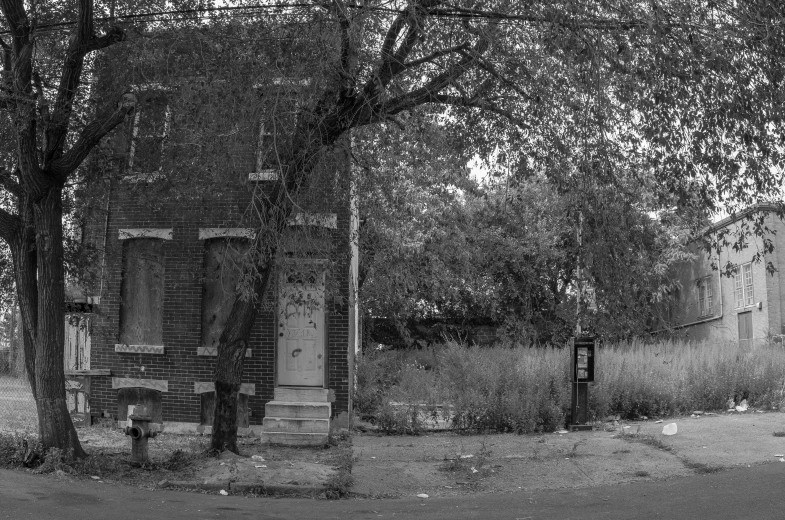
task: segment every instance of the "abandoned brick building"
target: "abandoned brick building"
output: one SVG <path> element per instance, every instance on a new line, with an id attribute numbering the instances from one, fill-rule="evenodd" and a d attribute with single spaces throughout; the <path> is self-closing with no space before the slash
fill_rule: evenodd
<path id="1" fill-rule="evenodd" d="M 748 246 L 740 251 L 726 246 L 721 253 L 708 256 L 697 243 L 693 245 L 694 260 L 677 265 L 670 275 L 678 287 L 676 297 L 670 309 L 671 330 L 679 336 L 691 340 L 738 341 L 741 347 L 780 338 L 785 332 L 785 232 L 785 224 L 778 214 L 776 205 L 758 204 L 744 212 L 725 218 L 708 229 L 707 233 L 723 230 L 729 233 L 729 240 L 733 241 L 737 233 L 744 227 L 749 233 L 756 225 L 756 219 L 763 218 L 760 227 L 763 235 L 750 237 Z M 731 276 L 722 275 L 716 267 L 723 269 L 730 265 L 737 269 Z M 757 260 L 754 256 L 765 252 L 764 240 L 771 242 L 772 249 Z"/>
<path id="2" fill-rule="evenodd" d="M 153 422 L 165 431 L 211 431 L 214 397 L 213 377 L 219 337 L 241 280 L 238 265 L 260 226 L 251 200 L 264 196 L 281 177 L 273 142 L 280 137 L 272 129 L 286 127 L 274 113 L 245 111 L 227 124 L 237 136 L 227 147 L 226 160 L 219 160 L 219 182 L 197 194 L 172 196 L 170 177 L 189 168 L 187 153 L 171 151 L 178 145 L 179 97 L 205 78 L 180 76 L 175 86 L 150 81 L 133 85 L 138 98 L 137 110 L 105 145 L 111 160 L 94 161 L 93 168 L 112 168 L 101 173 L 102 192 L 85 217 L 84 240 L 98 251 L 91 269 L 93 277 L 73 293 L 67 317 L 65 362 L 69 403 L 76 423 L 110 417 L 123 427 L 130 407 L 143 403 L 153 408 Z M 310 188 L 293 196 L 296 209 L 289 218 L 290 229 L 278 246 L 280 271 L 258 313 L 246 354 L 238 411 L 239 432 L 260 434 L 269 441 L 297 444 L 324 443 L 330 427 L 349 422 L 357 325 L 354 293 L 358 257 L 352 242 L 358 228 L 350 197 L 349 153 L 340 145 L 318 161 Z M 254 88 L 260 97 L 292 100 L 309 79 L 273 76 Z M 282 112 L 288 118 L 296 110 Z"/>

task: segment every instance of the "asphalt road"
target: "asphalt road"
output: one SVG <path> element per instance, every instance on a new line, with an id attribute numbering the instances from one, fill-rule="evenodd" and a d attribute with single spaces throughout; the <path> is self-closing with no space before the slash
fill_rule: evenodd
<path id="1" fill-rule="evenodd" d="M 62 479 L 0 469 L 0 518 L 4 519 L 121 520 L 130 519 L 181 520 L 212 519 L 368 519 L 385 518 L 408 519 L 508 519 L 512 520 L 577 519 L 688 519 L 692 520 L 743 519 L 760 520 L 785 518 L 785 462 L 732 469 L 713 474 L 676 478 L 670 480 L 566 490 L 551 490 L 505 494 L 476 495 L 456 498 L 367 500 L 358 499 L 334 501 L 282 498 L 251 498 L 170 491 L 153 491 L 89 481 Z"/>

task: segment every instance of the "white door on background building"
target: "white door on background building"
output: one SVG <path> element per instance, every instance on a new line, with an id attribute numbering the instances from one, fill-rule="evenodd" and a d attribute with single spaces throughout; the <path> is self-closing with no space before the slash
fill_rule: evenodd
<path id="1" fill-rule="evenodd" d="M 752 327 L 752 311 L 746 311 L 738 314 L 739 347 L 745 348 L 750 347 L 753 338 Z"/>
<path id="2" fill-rule="evenodd" d="M 325 298 L 324 271 L 316 264 L 307 264 L 303 266 L 291 266 L 286 269 L 281 281 L 278 311 L 277 346 L 277 384 L 285 386 L 311 386 L 322 387 L 324 382 L 325 356 Z"/>

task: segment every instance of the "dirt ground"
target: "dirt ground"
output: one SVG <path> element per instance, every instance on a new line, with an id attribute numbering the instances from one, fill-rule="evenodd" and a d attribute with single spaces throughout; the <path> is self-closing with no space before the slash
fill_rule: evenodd
<path id="1" fill-rule="evenodd" d="M 779 462 L 785 452 L 785 437 L 774 436 L 775 432 L 785 431 L 785 413 L 749 413 L 742 414 L 723 414 L 668 419 L 661 423 L 649 421 L 604 425 L 605 431 L 558 433 L 539 435 L 460 435 L 449 433 L 436 433 L 418 437 L 382 437 L 367 434 L 353 436 L 355 493 L 372 497 L 393 497 L 426 494 L 430 496 L 451 496 L 470 493 L 493 493 L 562 488 L 583 488 L 604 484 L 620 484 L 643 480 L 662 479 L 716 471 L 733 466 Z M 662 426 L 674 422 L 679 426 L 675 436 L 662 436 Z"/>
<path id="2" fill-rule="evenodd" d="M 240 456 L 227 452 L 217 457 L 205 456 L 209 446 L 209 437 L 197 435 L 160 434 L 148 441 L 150 464 L 139 468 L 130 466 L 130 438 L 120 430 L 107 428 L 87 428 L 79 430 L 81 442 L 90 455 L 96 455 L 94 474 L 87 477 L 150 488 L 163 487 L 180 487 L 177 483 L 190 482 L 212 491 L 230 488 L 232 483 L 293 486 L 322 486 L 329 481 L 345 458 L 350 458 L 350 447 L 345 443 L 323 447 L 302 448 L 262 445 L 258 437 L 245 437 L 238 440 Z"/>
<path id="3" fill-rule="evenodd" d="M 734 466 L 785 462 L 785 414 L 750 412 L 742 413 L 704 414 L 700 416 L 597 425 L 603 430 L 535 435 L 462 435 L 443 431 L 419 436 L 385 436 L 372 433 L 355 433 L 351 438 L 336 445 L 314 448 L 300 448 L 262 445 L 257 437 L 240 438 L 241 456 L 206 457 L 210 437 L 162 434 L 149 441 L 151 464 L 138 469 L 130 465 L 130 438 L 117 429 L 91 428 L 79 430 L 83 446 L 92 456 L 74 477 L 138 486 L 153 489 L 184 481 L 197 482 L 202 492 L 215 492 L 238 483 L 270 485 L 318 487 L 334 481 L 339 467 L 350 464 L 354 484 L 350 490 L 357 497 L 450 496 L 483 493 L 505 493 L 544 489 L 579 488 L 708 473 Z M 664 437 L 661 430 L 668 423 L 677 423 L 678 434 Z M 348 490 L 347 482 L 337 483 Z M 243 486 L 235 486 L 239 494 Z"/>

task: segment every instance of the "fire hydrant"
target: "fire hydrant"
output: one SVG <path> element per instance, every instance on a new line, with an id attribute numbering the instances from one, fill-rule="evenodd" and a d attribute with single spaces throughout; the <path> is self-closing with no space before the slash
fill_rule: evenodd
<path id="1" fill-rule="evenodd" d="M 128 415 L 128 422 L 125 431 L 125 435 L 130 435 L 132 442 L 132 457 L 131 464 L 136 466 L 145 464 L 149 460 L 148 447 L 148 438 L 152 438 L 156 436 L 156 431 L 150 429 L 151 416 L 146 406 L 140 405 L 136 405 L 133 410 L 133 413 Z"/>

